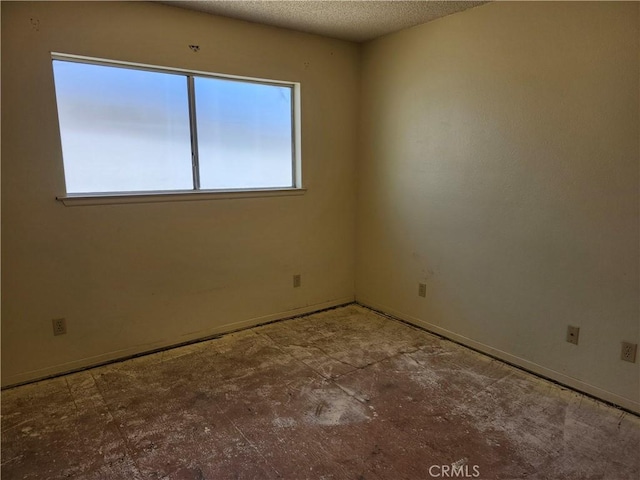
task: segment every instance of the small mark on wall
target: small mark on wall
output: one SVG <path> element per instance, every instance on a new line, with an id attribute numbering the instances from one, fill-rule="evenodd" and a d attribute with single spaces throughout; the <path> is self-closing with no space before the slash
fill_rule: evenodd
<path id="1" fill-rule="evenodd" d="M 192 45 L 188 45 L 189 49 L 190 49 L 195 53 L 199 52 L 200 48 L 200 46 L 199 45 L 191 44 Z"/>
<path id="2" fill-rule="evenodd" d="M 40 26 L 40 22 L 38 18 L 30 18 L 30 24 L 32 29 L 36 31 L 39 31 Z"/>

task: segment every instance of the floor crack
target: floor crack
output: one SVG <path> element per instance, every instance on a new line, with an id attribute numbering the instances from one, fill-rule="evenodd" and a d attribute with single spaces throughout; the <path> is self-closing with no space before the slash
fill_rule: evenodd
<path id="1" fill-rule="evenodd" d="M 75 400 L 75 397 L 72 390 L 67 378 L 65 377 L 64 379 L 71 399 L 77 412 L 81 411 L 80 410 Z"/>
<path id="2" fill-rule="evenodd" d="M 278 470 L 272 465 L 260 450 L 253 442 L 251 442 L 241 429 L 225 414 L 225 417 L 241 436 L 258 454 L 265 462 L 268 465 L 275 471 L 278 477 L 282 479 L 282 476 Z"/>
<path id="3" fill-rule="evenodd" d="M 138 475 L 142 475 L 140 467 L 137 462 L 135 457 L 132 452 L 128 439 L 120 427 L 118 419 L 114 416 L 96 379 L 93 372 L 89 372 L 94 384 L 96 389 L 102 400 L 102 402 L 117 431 L 123 442 L 123 445 L 126 453 L 130 458 L 133 465 L 136 470 Z"/>

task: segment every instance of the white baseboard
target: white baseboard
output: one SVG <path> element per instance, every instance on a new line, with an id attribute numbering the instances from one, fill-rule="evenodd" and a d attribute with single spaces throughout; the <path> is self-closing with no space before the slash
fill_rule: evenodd
<path id="1" fill-rule="evenodd" d="M 218 326 L 184 335 L 177 338 L 163 340 L 131 347 L 44 368 L 15 374 L 2 379 L 2 388 L 7 388 L 37 381 L 56 376 L 99 366 L 104 364 L 183 345 L 221 334 L 240 330 L 274 321 L 281 320 L 347 304 L 354 302 L 354 297 L 344 297 L 338 299 L 253 318 Z"/>
<path id="2" fill-rule="evenodd" d="M 356 302 L 361 305 L 378 311 L 414 325 L 441 336 L 496 358 L 540 376 L 562 384 L 570 388 L 587 394 L 602 400 L 616 405 L 640 415 L 640 403 L 620 396 L 535 363 L 476 341 L 420 319 L 361 297 L 357 297 Z"/>

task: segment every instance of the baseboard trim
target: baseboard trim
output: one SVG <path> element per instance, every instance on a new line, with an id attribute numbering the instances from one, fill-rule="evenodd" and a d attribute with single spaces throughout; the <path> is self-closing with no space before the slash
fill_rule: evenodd
<path id="1" fill-rule="evenodd" d="M 254 327 L 323 311 L 354 303 L 354 297 L 344 297 L 338 299 L 253 318 L 219 326 L 183 335 L 177 339 L 169 339 L 136 346 L 45 368 L 16 374 L 3 379 L 3 390 L 56 377 L 127 360 L 161 351 L 218 338 L 223 335 Z"/>
<path id="2" fill-rule="evenodd" d="M 492 357 L 533 374 L 610 404 L 628 411 L 636 415 L 640 415 L 640 402 L 635 402 L 548 368 L 461 335 L 405 313 L 362 297 L 357 297 L 355 303 L 395 319 L 405 322 Z"/>

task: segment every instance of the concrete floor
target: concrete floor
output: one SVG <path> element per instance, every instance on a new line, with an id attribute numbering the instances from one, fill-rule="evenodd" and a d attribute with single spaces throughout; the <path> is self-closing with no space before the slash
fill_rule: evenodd
<path id="1" fill-rule="evenodd" d="M 10 479 L 318 479 L 413 479 L 448 478 L 515 479 L 640 479 L 640 419 L 459 346 L 352 304 L 346 307 L 239 332 L 217 339 L 4 391 L 2 395 L 2 479 Z"/>

